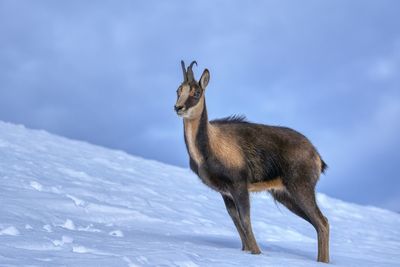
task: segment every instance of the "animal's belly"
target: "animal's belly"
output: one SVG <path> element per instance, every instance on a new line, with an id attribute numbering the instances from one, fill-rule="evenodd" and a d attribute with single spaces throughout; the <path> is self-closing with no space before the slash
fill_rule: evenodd
<path id="1" fill-rule="evenodd" d="M 284 190 L 285 188 L 280 177 L 278 177 L 272 180 L 260 182 L 252 183 L 248 184 L 248 191 L 251 192 L 259 192 L 273 189 L 276 190 Z"/>

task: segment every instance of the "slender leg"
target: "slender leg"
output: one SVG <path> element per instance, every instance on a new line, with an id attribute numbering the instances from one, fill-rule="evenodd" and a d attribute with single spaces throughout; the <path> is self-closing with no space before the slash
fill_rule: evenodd
<path id="1" fill-rule="evenodd" d="M 318 261 L 328 263 L 329 261 L 329 225 L 328 220 L 324 217 L 319 208 L 316 202 L 314 189 L 304 185 L 304 186 L 293 189 L 288 188 L 291 196 L 297 204 L 302 210 L 310 220 L 317 232 L 318 238 Z"/>
<path id="2" fill-rule="evenodd" d="M 241 226 L 239 215 L 234 202 L 230 197 L 225 195 L 221 194 L 225 204 L 228 213 L 232 219 L 240 236 L 242 244 L 242 250 L 249 251 L 249 247 L 247 246 L 247 242 L 246 237 L 244 233 L 242 225 Z"/>
<path id="3" fill-rule="evenodd" d="M 287 192 L 283 191 L 273 191 L 275 192 L 271 192 L 271 193 L 275 200 L 282 204 L 283 205 L 292 212 L 298 216 L 302 218 L 312 224 L 311 220 L 307 216 L 294 200 Z"/>
<path id="4" fill-rule="evenodd" d="M 260 254 L 261 252 L 258 246 L 253 233 L 251 224 L 250 215 L 250 202 L 248 190 L 246 185 L 241 185 L 243 186 L 236 187 L 231 193 L 239 214 L 240 222 L 243 227 L 244 233 L 246 237 L 248 247 L 252 254 Z"/>

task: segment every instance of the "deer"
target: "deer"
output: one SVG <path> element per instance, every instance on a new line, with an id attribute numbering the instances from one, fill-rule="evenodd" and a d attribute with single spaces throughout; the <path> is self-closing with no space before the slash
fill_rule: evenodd
<path id="1" fill-rule="evenodd" d="M 320 210 L 316 201 L 315 188 L 321 174 L 326 172 L 327 166 L 314 146 L 304 135 L 290 128 L 253 123 L 248 121 L 242 116 L 235 115 L 220 119 L 209 121 L 206 107 L 205 92 L 210 80 L 210 72 L 206 68 L 197 82 L 192 69 L 197 62 L 193 60 L 186 70 L 184 61 L 180 61 L 183 73 L 183 81 L 177 89 L 177 99 L 174 109 L 178 116 L 183 118 L 184 139 L 189 157 L 189 164 L 191 169 L 200 179 L 207 186 L 221 194 L 226 209 L 234 224 L 240 237 L 242 245 L 242 250 L 255 255 L 261 253 L 253 232 L 250 217 L 250 193 L 266 191 L 270 193 L 276 202 L 280 203 L 293 213 L 311 224 L 317 232 L 318 248 L 317 262 L 329 263 L 329 224 L 327 219 Z"/>

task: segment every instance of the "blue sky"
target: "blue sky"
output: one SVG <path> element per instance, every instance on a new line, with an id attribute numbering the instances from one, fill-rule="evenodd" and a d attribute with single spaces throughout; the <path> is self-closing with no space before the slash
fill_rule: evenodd
<path id="1" fill-rule="evenodd" d="M 205 67 L 211 71 L 211 79 L 206 97 L 210 119 L 234 114 L 245 114 L 250 121 L 291 127 L 303 133 L 312 140 L 330 167 L 326 176 L 322 176 L 317 190 L 350 201 L 400 210 L 400 180 L 397 166 L 400 161 L 400 36 L 400 1 L 184 1 L 24 1 L 0 0 L 0 119 L 109 147 L 124 150 L 132 154 L 186 167 L 188 160 L 183 139 L 182 121 L 173 112 L 177 86 L 181 83 L 180 60 L 198 60 L 199 66 L 194 70 L 198 77 Z"/>

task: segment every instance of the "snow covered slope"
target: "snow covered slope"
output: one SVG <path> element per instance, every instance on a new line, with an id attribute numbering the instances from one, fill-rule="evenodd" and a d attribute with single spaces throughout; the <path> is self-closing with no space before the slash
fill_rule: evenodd
<path id="1" fill-rule="evenodd" d="M 316 235 L 314 229 L 307 223 L 288 212 L 284 207 L 277 206 L 265 192 L 252 196 L 252 216 L 255 235 L 264 254 L 252 255 L 242 252 L 239 238 L 218 194 L 205 187 L 189 170 L 131 156 L 125 153 L 59 137 L 44 132 L 0 122 L 0 266 L 7 266 L 236 266 L 327 266 L 316 262 Z M 400 216 L 392 212 L 372 207 L 359 206 L 319 195 L 318 201 L 331 223 L 331 261 L 334 266 L 400 266 Z"/>

